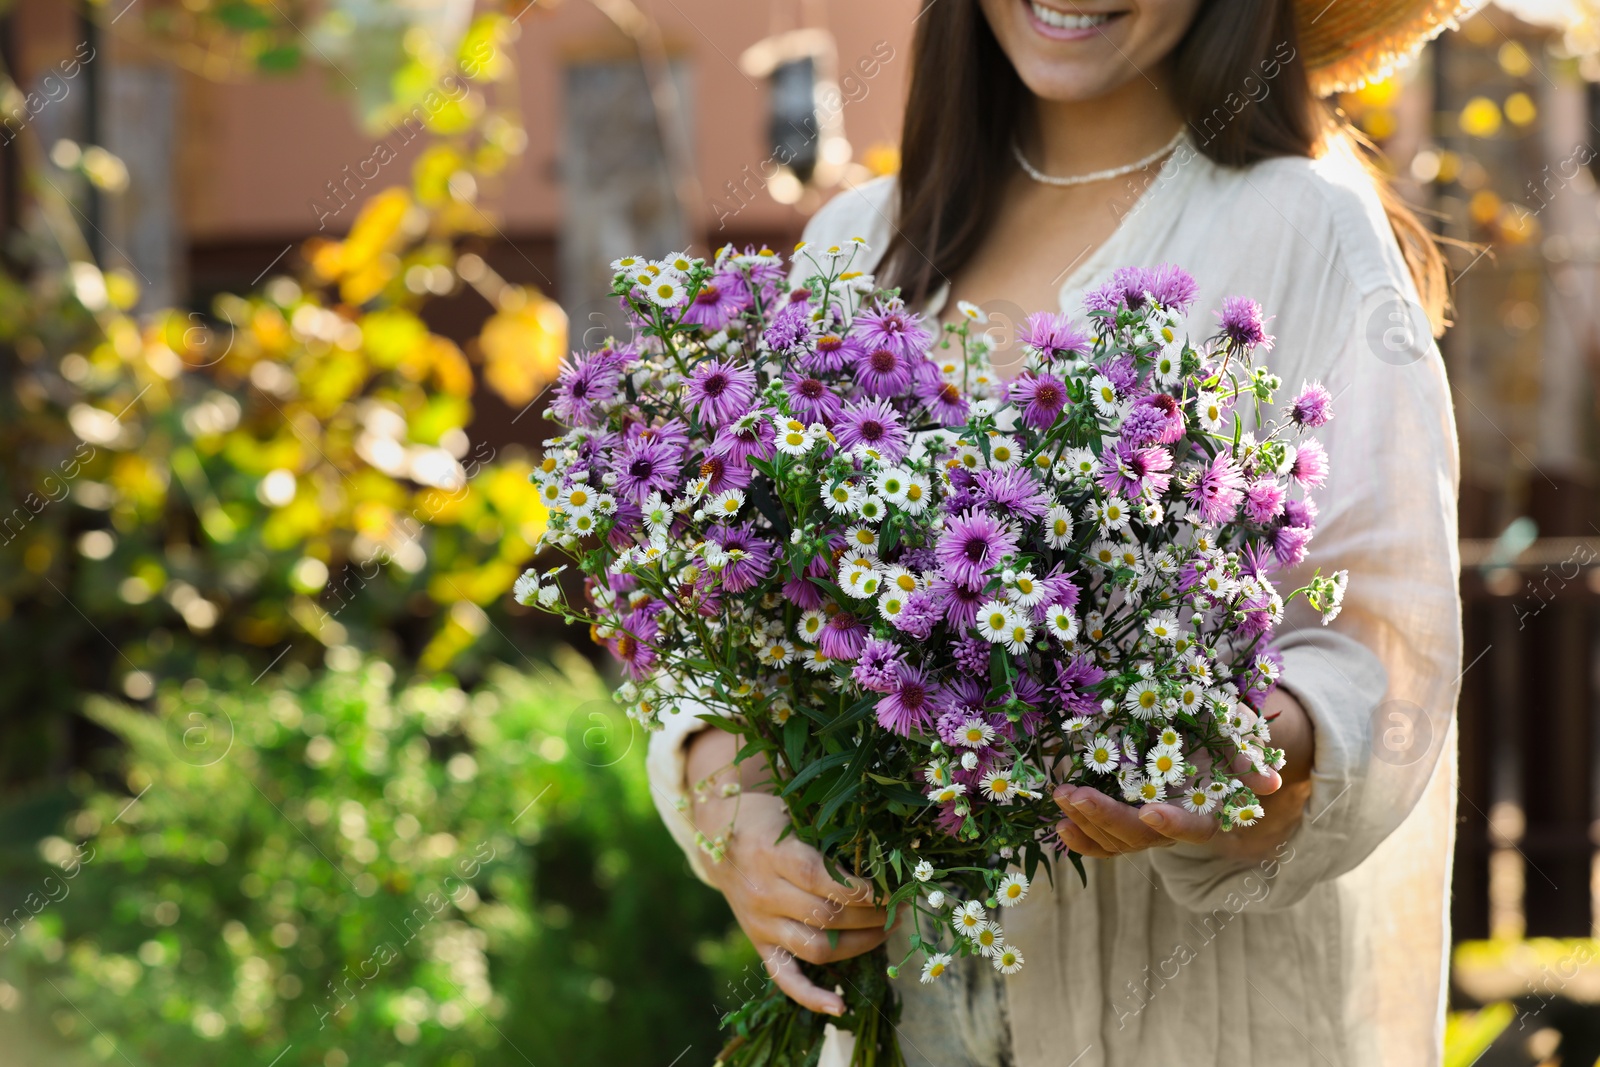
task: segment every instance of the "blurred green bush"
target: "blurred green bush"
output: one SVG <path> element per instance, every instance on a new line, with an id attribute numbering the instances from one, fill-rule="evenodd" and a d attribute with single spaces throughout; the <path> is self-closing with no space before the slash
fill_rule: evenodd
<path id="1" fill-rule="evenodd" d="M 0 921 L 0 1002 L 110 1063 L 339 1067 L 348 1063 L 479 1065 L 586 1061 L 665 1066 L 684 1048 L 699 1049 L 684 1062 L 708 1062 L 717 1047 L 718 990 L 752 960 L 719 897 L 694 882 L 677 847 L 661 829 L 643 772 L 644 735 L 613 705 L 586 661 L 564 649 L 528 676 L 502 668 L 472 693 L 441 679 L 396 686 L 393 669 L 342 645 L 328 652 L 328 669 L 163 685 L 154 715 L 98 698 L 89 713 L 127 746 L 116 768 L 127 790 L 90 787 L 30 871 L 13 872 L 13 884 L 33 887 Z"/>

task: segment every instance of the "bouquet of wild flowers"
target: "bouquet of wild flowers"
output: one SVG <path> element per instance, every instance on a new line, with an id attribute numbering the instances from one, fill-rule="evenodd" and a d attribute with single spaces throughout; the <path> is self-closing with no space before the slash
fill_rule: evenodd
<path id="1" fill-rule="evenodd" d="M 1326 454 L 1305 432 L 1330 418 L 1330 396 L 1313 383 L 1276 418 L 1268 409 L 1279 381 L 1251 362 L 1252 349 L 1270 346 L 1257 305 L 1238 297 L 1224 303 L 1218 333 L 1196 349 L 1177 332 L 1196 288 L 1181 269 L 1123 270 L 1086 300 L 1087 332 L 1057 314 L 1033 315 L 1022 334 L 1027 366 L 1009 383 L 996 376 L 977 308 L 937 332 L 851 266 L 861 246 L 796 250 L 806 279 L 791 289 L 783 262 L 769 251 L 616 261 L 615 292 L 634 320 L 637 339 L 572 358 L 550 409 L 568 432 L 550 441 L 535 477 L 552 512 L 545 539 L 568 553 L 585 577 L 586 604 L 567 603 L 555 570 L 524 574 L 516 595 L 590 627 L 629 676 L 617 695 L 647 727 L 669 712 L 705 715 L 745 739 L 738 759 L 762 759 L 801 839 L 822 851 L 830 870 L 868 878 L 893 913 L 910 907 L 923 982 L 936 980 L 956 956 L 982 955 L 1006 975 L 1023 967 L 1023 949 L 1006 941 L 998 916 L 1024 898 L 1053 837 L 1055 783 L 1089 785 L 1132 804 L 1173 799 L 1230 827 L 1252 824 L 1263 810 L 1233 773 L 1282 765 L 1260 710 L 1280 671 L 1269 638 L 1285 604 L 1270 576 L 1304 558 L 1316 510 L 1300 491 L 1324 482 Z M 820 985 L 844 988 L 857 1063 L 901 1063 L 892 1028 L 896 972 L 879 954 L 812 970 Z M 772 989 L 725 1020 L 736 1031 L 724 1063 L 811 1063 L 825 1023 Z M 1331 620 L 1344 592 L 1342 572 L 1295 591 Z M 719 860 L 724 840 L 702 834 L 701 848 Z"/>

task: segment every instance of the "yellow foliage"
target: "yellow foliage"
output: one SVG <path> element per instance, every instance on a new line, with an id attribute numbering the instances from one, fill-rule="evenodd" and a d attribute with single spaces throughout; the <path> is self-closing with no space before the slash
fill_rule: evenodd
<path id="1" fill-rule="evenodd" d="M 456 173 L 467 167 L 467 160 L 455 148 L 437 143 L 425 150 L 413 164 L 413 182 L 418 201 L 427 207 L 436 208 L 450 201 L 449 182 Z"/>
<path id="2" fill-rule="evenodd" d="M 471 366 L 457 345 L 446 338 L 435 335 L 429 338 L 423 349 L 427 354 L 435 382 L 439 389 L 453 396 L 470 396 L 475 384 Z"/>
<path id="3" fill-rule="evenodd" d="M 484 358 L 486 382 L 509 404 L 520 407 L 532 401 L 542 388 L 557 376 L 567 345 L 567 319 L 559 305 L 533 290 L 521 290 L 522 300 L 502 301 L 502 308 L 484 326 L 479 339 L 480 350 Z"/>
<path id="4" fill-rule="evenodd" d="M 1468 1067 L 1479 1059 L 1499 1035 L 1514 1020 L 1515 1011 L 1509 1002 L 1498 1002 L 1484 1006 L 1480 1011 L 1452 1013 L 1448 1015 L 1445 1029 L 1443 1067 Z"/>

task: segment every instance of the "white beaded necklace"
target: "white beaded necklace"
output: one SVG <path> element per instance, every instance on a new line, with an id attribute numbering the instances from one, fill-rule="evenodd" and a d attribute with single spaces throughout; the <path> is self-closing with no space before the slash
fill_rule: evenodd
<path id="1" fill-rule="evenodd" d="M 1018 163 L 1029 177 L 1038 182 L 1056 187 L 1068 187 L 1092 183 L 1120 177 L 1144 169 L 1175 150 L 1183 138 L 1186 131 L 1181 127 L 1170 141 L 1157 150 L 1142 158 L 1124 166 L 1078 175 L 1063 177 L 1048 175 L 1038 170 L 1029 162 L 1016 142 L 1012 141 L 1012 151 Z"/>

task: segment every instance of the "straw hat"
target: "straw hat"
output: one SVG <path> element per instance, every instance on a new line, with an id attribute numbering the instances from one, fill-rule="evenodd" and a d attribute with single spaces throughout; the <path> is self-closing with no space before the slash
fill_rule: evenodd
<path id="1" fill-rule="evenodd" d="M 1458 18 L 1474 12 L 1485 0 L 1296 0 L 1296 11 L 1301 50 L 1314 90 L 1320 95 L 1353 90 L 1383 78 L 1414 57 L 1423 45 L 1447 29 L 1456 27 Z"/>

